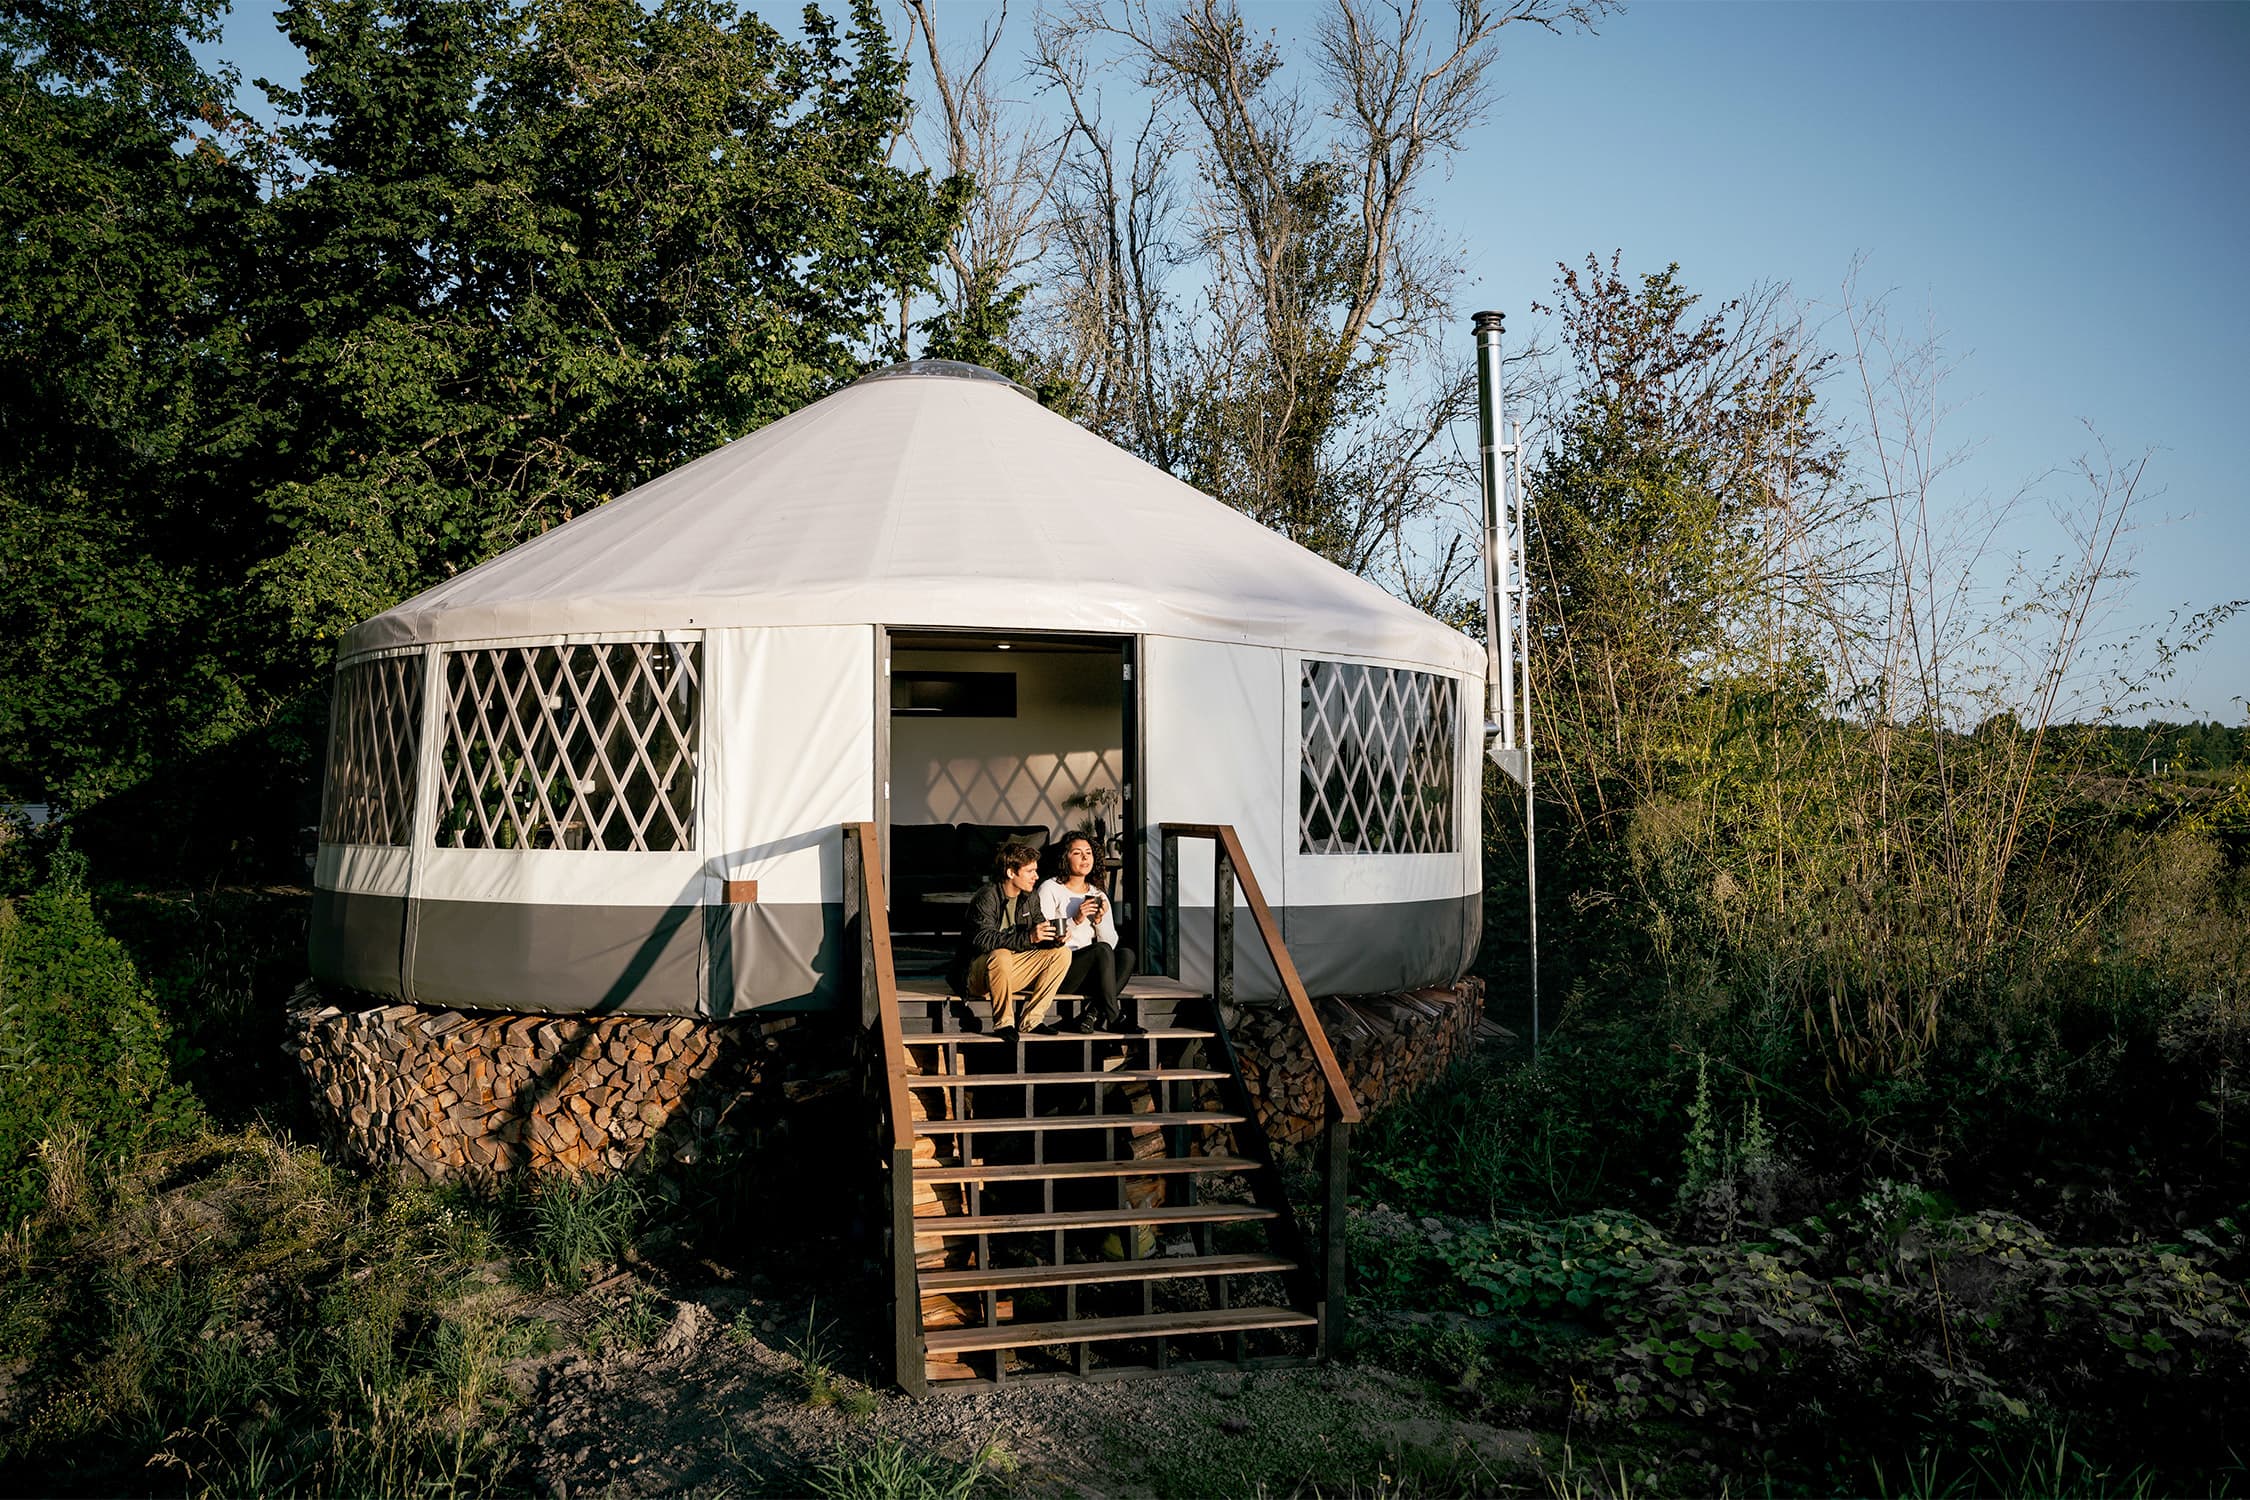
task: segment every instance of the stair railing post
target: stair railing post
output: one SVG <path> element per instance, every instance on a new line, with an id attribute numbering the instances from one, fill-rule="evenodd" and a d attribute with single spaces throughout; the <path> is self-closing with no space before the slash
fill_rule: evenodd
<path id="1" fill-rule="evenodd" d="M 913 1212 L 914 1157 L 912 1148 L 892 1147 L 888 1187 L 892 1242 L 894 1329 L 894 1371 L 897 1384 L 910 1396 L 921 1397 L 927 1392 L 927 1373 L 920 1332 L 921 1313 Z"/>
<path id="2" fill-rule="evenodd" d="M 1165 930 L 1173 977 L 1179 977 L 1177 840 L 1182 836 L 1212 839 L 1217 846 L 1214 869 L 1214 1030 L 1248 1123 L 1241 1128 L 1250 1132 L 1269 1168 L 1274 1165 L 1271 1148 L 1257 1124 L 1257 1109 L 1228 1034 L 1221 1002 L 1233 999 L 1232 922 L 1237 883 L 1280 984 L 1282 993 L 1311 1047 L 1328 1097 L 1315 1170 L 1323 1183 L 1322 1241 L 1317 1265 L 1301 1260 L 1315 1308 L 1318 1357 L 1329 1360 L 1341 1353 L 1347 1333 L 1346 1284 L 1346 1234 L 1350 1127 L 1361 1118 L 1360 1106 L 1293 961 L 1235 830 L 1229 824 L 1160 825 L 1164 842 Z M 1301 1245 L 1285 1196 L 1276 1192 L 1288 1237 Z"/>
<path id="3" fill-rule="evenodd" d="M 844 824 L 845 900 L 857 925 L 864 1022 L 877 1030 L 873 1052 L 880 1062 L 889 1169 L 884 1187 L 889 1226 L 894 1334 L 894 1377 L 901 1388 L 914 1397 L 926 1394 L 928 1385 L 922 1327 L 913 1212 L 915 1140 L 905 1076 L 907 1061 L 897 994 L 877 829 L 873 823 Z"/>
<path id="4" fill-rule="evenodd" d="M 1231 1011 L 1236 999 L 1234 926 L 1236 885 L 1234 868 L 1223 846 L 1215 842 L 1214 875 L 1214 910 L 1213 1003 Z"/>
<path id="5" fill-rule="evenodd" d="M 1179 835 L 1167 828 L 1161 836 L 1160 908 L 1158 914 L 1158 934 L 1162 947 L 1162 965 L 1157 971 L 1176 979 L 1182 978 L 1182 965 L 1179 944 L 1179 908 L 1180 892 Z"/>
<path id="6" fill-rule="evenodd" d="M 1346 1215 L 1347 1211 L 1350 1125 L 1330 1101 L 1323 1135 L 1322 1156 L 1324 1203 L 1322 1218 L 1322 1269 L 1323 1305 L 1321 1321 L 1322 1355 L 1332 1360 L 1341 1354 L 1346 1334 Z"/>

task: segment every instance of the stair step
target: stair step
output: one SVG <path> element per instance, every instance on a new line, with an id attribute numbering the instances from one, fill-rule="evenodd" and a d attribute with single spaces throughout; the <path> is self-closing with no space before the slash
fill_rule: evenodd
<path id="1" fill-rule="evenodd" d="M 1008 1269 L 923 1272 L 918 1283 L 922 1293 L 1025 1289 L 1122 1281 L 1185 1279 L 1219 1275 L 1287 1272 L 1297 1268 L 1295 1262 L 1275 1256 L 1242 1254 L 1077 1263 L 1060 1266 L 1037 1266 Z"/>
<path id="2" fill-rule="evenodd" d="M 1233 1204 L 951 1216 L 916 1218 L 913 1222 L 914 1236 L 958 1238 L 993 1233 L 1042 1232 L 1151 1225 L 1246 1222 L 1276 1218 L 1278 1210 Z"/>
<path id="3" fill-rule="evenodd" d="M 912 1121 L 915 1134 L 928 1136 L 1009 1131 L 1056 1131 L 1134 1127 L 1156 1127 L 1235 1124 L 1245 1122 L 1246 1115 L 1219 1111 L 1180 1111 L 1172 1112 L 1093 1114 L 1043 1117 L 1020 1117 L 1014 1116 Z"/>
<path id="4" fill-rule="evenodd" d="M 1047 1045 L 1067 1043 L 1106 1042 L 1137 1043 L 1147 1041 L 1210 1039 L 1215 1034 L 1208 1030 L 1165 1028 L 1152 1028 L 1138 1035 L 1106 1032 L 1082 1033 L 1058 1033 L 1051 1035 L 1026 1034 L 1019 1039 L 1026 1045 Z M 997 1044 L 1001 1039 L 988 1033 L 946 1032 L 906 1033 L 902 1039 L 907 1046 L 950 1044 Z"/>
<path id="5" fill-rule="evenodd" d="M 1145 1176 L 1197 1172 L 1230 1173 L 1257 1170 L 1261 1164 L 1249 1159 L 1228 1155 L 1160 1157 L 1133 1160 L 960 1166 L 956 1165 L 916 1166 L 913 1176 L 917 1182 L 944 1183 Z"/>
<path id="6" fill-rule="evenodd" d="M 1056 1073 L 1038 1072 L 1000 1072 L 965 1075 L 909 1075 L 906 1080 L 909 1088 L 1020 1087 L 1025 1085 L 1074 1084 L 1109 1082 L 1210 1081 L 1226 1079 L 1229 1075 L 1225 1071 L 1191 1068 L 1160 1068 L 1154 1069 Z"/>
<path id="7" fill-rule="evenodd" d="M 1194 1334 L 1312 1326 L 1317 1321 L 1312 1315 L 1278 1307 L 1245 1308 L 954 1329 L 926 1333 L 926 1350 L 932 1355 L 1020 1347 Z"/>

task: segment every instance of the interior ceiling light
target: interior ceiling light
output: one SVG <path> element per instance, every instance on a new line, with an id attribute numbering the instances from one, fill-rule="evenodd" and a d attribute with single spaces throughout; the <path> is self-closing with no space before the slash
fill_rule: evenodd
<path id="1" fill-rule="evenodd" d="M 1011 650 L 1011 643 L 1004 641 L 997 643 L 996 649 L 1003 651 Z"/>

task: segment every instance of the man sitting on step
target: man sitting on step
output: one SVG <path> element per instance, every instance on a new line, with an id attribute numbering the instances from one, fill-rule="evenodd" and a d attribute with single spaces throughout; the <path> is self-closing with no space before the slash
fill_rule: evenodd
<path id="1" fill-rule="evenodd" d="M 1058 1029 L 1046 1019 L 1071 962 L 1056 923 L 1044 920 L 1034 893 L 1039 879 L 1039 853 L 1033 846 L 1011 841 L 997 849 L 995 880 L 975 892 L 948 977 L 955 994 L 990 1000 L 996 1036 L 1013 1043 L 1022 1027 L 1044 1036 Z"/>

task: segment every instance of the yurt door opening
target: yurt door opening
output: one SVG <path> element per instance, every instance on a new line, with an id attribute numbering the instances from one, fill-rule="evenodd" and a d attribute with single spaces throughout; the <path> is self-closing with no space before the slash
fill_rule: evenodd
<path id="1" fill-rule="evenodd" d="M 902 967 L 942 966 L 975 888 L 991 878 L 995 850 L 1012 839 L 1046 849 L 1067 832 L 1089 830 L 1099 838 L 1122 925 L 1138 923 L 1139 852 L 1130 834 L 1138 774 L 1135 642 L 1131 637 L 941 632 L 890 630 L 879 690 L 887 700 L 887 743 L 879 744 L 876 771 L 885 826 L 892 921 Z"/>

